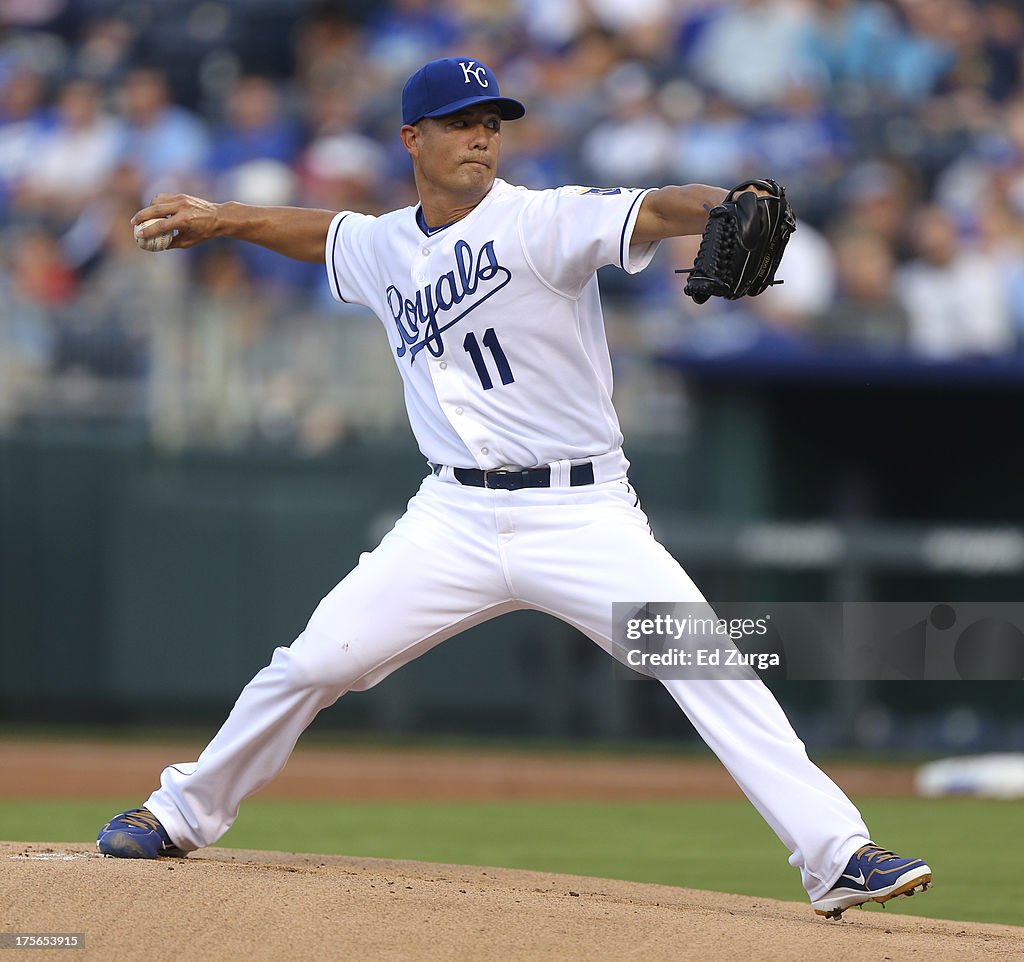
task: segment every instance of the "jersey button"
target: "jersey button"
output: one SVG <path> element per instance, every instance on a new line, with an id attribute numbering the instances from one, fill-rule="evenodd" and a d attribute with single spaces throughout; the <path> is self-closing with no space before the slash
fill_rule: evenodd
<path id="1" fill-rule="evenodd" d="M 461 407 L 456 407 L 455 412 L 455 413 L 459 415 L 463 414 L 463 408 Z"/>
<path id="2" fill-rule="evenodd" d="M 439 364 L 440 369 L 445 370 L 447 367 L 447 362 L 442 360 Z"/>
<path id="3" fill-rule="evenodd" d="M 485 455 L 489 454 L 489 450 L 487 447 L 483 447 L 480 452 Z"/>
<path id="4" fill-rule="evenodd" d="M 430 249 L 426 248 L 423 248 L 422 251 L 423 256 L 429 256 L 430 254 Z"/>

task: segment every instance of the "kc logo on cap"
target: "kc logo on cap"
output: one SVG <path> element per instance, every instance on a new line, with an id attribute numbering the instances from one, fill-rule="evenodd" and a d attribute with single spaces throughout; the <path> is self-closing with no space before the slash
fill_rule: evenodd
<path id="1" fill-rule="evenodd" d="M 406 83 L 402 95 L 403 124 L 414 124 L 426 117 L 441 117 L 479 103 L 494 103 L 504 121 L 518 119 L 525 115 L 525 106 L 518 101 L 500 95 L 497 78 L 487 66 L 474 59 L 466 57 L 452 57 L 432 61 L 413 74 Z"/>
<path id="2" fill-rule="evenodd" d="M 485 88 L 489 86 L 489 82 L 486 75 L 486 68 L 481 65 L 475 66 L 475 61 L 460 61 L 459 65 L 462 69 L 466 79 L 465 82 L 470 84 L 470 75 L 472 74 L 476 81 L 480 86 Z"/>

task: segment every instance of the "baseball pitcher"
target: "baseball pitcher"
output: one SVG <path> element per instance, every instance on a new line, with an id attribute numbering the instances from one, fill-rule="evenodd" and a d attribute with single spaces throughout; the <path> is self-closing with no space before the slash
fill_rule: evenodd
<path id="1" fill-rule="evenodd" d="M 430 468 L 399 522 L 318 605 L 301 634 L 245 687 L 225 723 L 196 761 L 169 766 L 144 806 L 114 817 L 98 834 L 99 851 L 117 857 L 179 856 L 213 843 L 230 828 L 244 799 L 277 775 L 312 718 L 347 692 L 366 690 L 409 661 L 464 629 L 518 608 L 536 609 L 563 619 L 614 655 L 612 602 L 639 600 L 702 602 L 700 592 L 677 561 L 656 541 L 630 482 L 617 418 L 596 271 L 610 264 L 632 274 L 644 269 L 665 237 L 704 236 L 686 290 L 697 300 L 758 294 L 771 284 L 795 222 L 781 187 L 769 180 L 746 181 L 731 191 L 701 184 L 654 189 L 566 187 L 536 192 L 497 178 L 503 123 L 524 116 L 524 105 L 501 94 L 493 71 L 469 56 L 429 62 L 409 79 L 403 90 L 401 140 L 410 157 L 420 204 L 383 215 L 214 203 L 186 195 L 160 194 L 133 219 L 140 246 L 186 248 L 219 236 L 249 241 L 302 261 L 324 261 L 330 290 L 338 300 L 366 305 L 379 317 L 401 375 L 410 423 Z M 832 917 L 869 900 L 880 902 L 928 887 L 933 873 L 921 859 L 900 857 L 875 845 L 853 803 L 811 760 L 769 690 L 755 677 L 662 683 L 789 851 L 816 912 Z M 392 604 L 395 579 L 403 582 L 403 604 Z"/>

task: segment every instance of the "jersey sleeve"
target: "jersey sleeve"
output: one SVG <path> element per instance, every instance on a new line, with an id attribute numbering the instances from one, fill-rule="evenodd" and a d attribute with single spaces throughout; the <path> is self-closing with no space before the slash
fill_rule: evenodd
<path id="1" fill-rule="evenodd" d="M 377 217 L 342 210 L 332 221 L 327 233 L 325 254 L 327 275 L 332 294 L 338 301 L 368 305 L 377 272 L 374 255 L 374 229 Z"/>
<path id="2" fill-rule="evenodd" d="M 649 264 L 658 246 L 657 242 L 641 245 L 631 245 L 630 240 L 642 201 L 648 190 L 625 188 L 594 188 L 572 186 L 539 192 L 523 209 L 520 220 L 521 241 L 528 259 L 539 278 L 554 289 L 570 296 L 576 296 L 597 269 L 614 264 L 629 273 L 637 273 Z"/>

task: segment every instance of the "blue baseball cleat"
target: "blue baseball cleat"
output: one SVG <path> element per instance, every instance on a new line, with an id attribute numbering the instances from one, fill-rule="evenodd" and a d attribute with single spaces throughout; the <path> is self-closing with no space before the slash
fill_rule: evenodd
<path id="1" fill-rule="evenodd" d="M 181 858 L 188 854 L 172 842 L 158 819 L 147 808 L 139 808 L 119 814 L 103 826 L 97 838 L 97 847 L 103 855 L 120 858 L 139 858 L 154 859 L 162 856 Z"/>
<path id="2" fill-rule="evenodd" d="M 846 909 L 871 901 L 882 903 L 901 895 L 912 895 L 929 887 L 932 880 L 932 870 L 922 859 L 901 857 L 870 842 L 857 850 L 832 888 L 821 898 L 812 902 L 812 907 L 818 915 L 838 919 Z"/>

